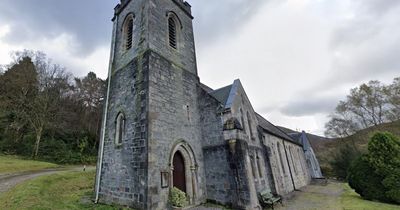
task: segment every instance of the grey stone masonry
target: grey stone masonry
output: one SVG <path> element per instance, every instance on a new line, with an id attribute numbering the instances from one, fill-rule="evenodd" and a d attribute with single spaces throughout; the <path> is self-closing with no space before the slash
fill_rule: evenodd
<path id="1" fill-rule="evenodd" d="M 147 88 L 147 59 L 136 58 L 125 67 L 113 73 L 111 80 L 109 106 L 105 131 L 104 153 L 100 186 L 100 199 L 105 203 L 116 203 L 131 206 L 142 209 L 146 207 L 147 190 L 146 186 L 147 180 L 147 97 L 146 92 Z M 122 145 L 115 145 L 115 121 L 119 113 L 123 113 L 125 117 L 125 124 Z"/>
<path id="2" fill-rule="evenodd" d="M 201 84 L 197 72 L 195 46 L 192 22 L 191 6 L 182 0 L 122 0 L 115 8 L 113 35 L 109 73 L 109 85 L 105 109 L 99 153 L 98 168 L 96 176 L 96 201 L 107 204 L 116 204 L 140 210 L 162 210 L 173 209 L 169 197 L 173 188 L 178 188 L 186 194 L 188 203 L 192 208 L 208 201 L 229 206 L 235 209 L 252 210 L 261 208 L 258 198 L 260 192 L 267 189 L 282 195 L 309 184 L 310 178 L 304 153 L 300 144 L 281 134 L 278 129 L 255 112 L 239 79 L 232 84 L 216 91 Z"/>

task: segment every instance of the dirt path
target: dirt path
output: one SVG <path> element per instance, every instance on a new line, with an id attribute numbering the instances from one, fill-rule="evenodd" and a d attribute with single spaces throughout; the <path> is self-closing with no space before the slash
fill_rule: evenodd
<path id="1" fill-rule="evenodd" d="M 41 176 L 48 175 L 64 171 L 79 171 L 83 169 L 83 167 L 79 166 L 73 166 L 75 167 L 61 168 L 53 169 L 49 169 L 37 171 L 31 171 L 20 173 L 11 174 L 3 175 L 0 174 L 0 194 L 5 192 L 9 190 L 18 184 L 28 180 L 36 178 Z M 89 168 L 92 169 L 92 167 Z"/>

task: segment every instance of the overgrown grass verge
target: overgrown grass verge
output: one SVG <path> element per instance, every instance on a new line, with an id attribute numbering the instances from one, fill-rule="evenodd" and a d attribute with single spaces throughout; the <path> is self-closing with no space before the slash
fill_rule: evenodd
<path id="1" fill-rule="evenodd" d="M 366 200 L 362 198 L 355 192 L 350 188 L 348 184 L 343 184 L 344 188 L 344 192 L 341 197 L 341 202 L 344 210 L 395 210 L 399 209 L 400 210 L 400 205 L 393 205 L 379 202 Z"/>
<path id="2" fill-rule="evenodd" d="M 28 171 L 32 171 L 46 169 L 59 167 L 59 165 L 51 163 L 38 161 L 28 160 L 22 159 L 21 157 L 15 156 L 4 155 L 0 155 L 0 174 L 6 174 L 22 172 Z"/>
<path id="3" fill-rule="evenodd" d="M 94 209 L 99 210 L 117 210 L 122 208 L 102 205 L 95 205 L 91 200 L 93 193 L 95 170 L 84 172 L 61 172 L 53 175 L 43 176 L 33 180 L 28 181 L 18 185 L 13 189 L 1 195 L 0 196 L 0 209 L 15 210 L 62 210 Z"/>

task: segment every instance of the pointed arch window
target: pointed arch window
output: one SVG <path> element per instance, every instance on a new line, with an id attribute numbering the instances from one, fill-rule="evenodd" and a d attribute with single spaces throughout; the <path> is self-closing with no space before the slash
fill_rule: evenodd
<path id="1" fill-rule="evenodd" d="M 174 49 L 178 49 L 179 43 L 180 34 L 182 27 L 181 21 L 180 20 L 176 14 L 172 11 L 171 11 L 167 13 L 168 21 L 168 45 Z"/>
<path id="2" fill-rule="evenodd" d="M 124 22 L 123 29 L 123 38 L 124 42 L 123 42 L 125 50 L 129 50 L 132 48 L 133 44 L 133 31 L 134 17 L 131 13 L 130 16 L 129 14 Z"/>
<path id="3" fill-rule="evenodd" d="M 257 164 L 259 176 L 261 179 L 263 177 L 262 168 L 260 167 L 262 167 L 259 154 L 258 153 L 257 151 L 256 153 L 256 159 L 257 163 L 256 161 Z"/>
<path id="4" fill-rule="evenodd" d="M 244 122 L 244 114 L 242 108 L 240 108 L 241 122 L 244 133 L 246 133 L 246 128 Z"/>
<path id="5" fill-rule="evenodd" d="M 172 48 L 177 49 L 177 26 L 175 21 L 173 17 L 169 17 L 168 22 L 169 39 L 169 44 Z"/>
<path id="6" fill-rule="evenodd" d="M 254 140 L 255 140 L 252 129 L 252 123 L 251 118 L 249 112 L 247 112 L 247 118 L 250 135 L 250 138 Z"/>
<path id="7" fill-rule="evenodd" d="M 125 133 L 125 117 L 123 113 L 119 113 L 116 119 L 115 139 L 115 144 L 118 145 L 122 145 L 124 133 Z"/>
<path id="8" fill-rule="evenodd" d="M 286 174 L 285 166 L 282 158 L 281 147 L 280 143 L 278 141 L 277 146 L 278 154 L 280 161 L 281 167 L 284 174 Z"/>

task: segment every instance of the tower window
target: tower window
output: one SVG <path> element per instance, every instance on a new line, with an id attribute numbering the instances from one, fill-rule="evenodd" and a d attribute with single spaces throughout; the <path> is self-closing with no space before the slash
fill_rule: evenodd
<path id="1" fill-rule="evenodd" d="M 132 48 L 133 44 L 133 15 L 129 15 L 125 21 L 124 23 L 123 30 L 124 42 L 125 50 L 128 50 Z"/>
<path id="2" fill-rule="evenodd" d="M 169 44 L 172 48 L 177 49 L 177 26 L 176 22 L 173 17 L 169 17 L 168 22 L 169 39 Z"/>
<path id="3" fill-rule="evenodd" d="M 121 113 L 119 113 L 116 119 L 115 139 L 115 144 L 117 145 L 121 145 L 122 143 L 123 138 L 125 131 L 125 118 L 123 114 Z"/>

